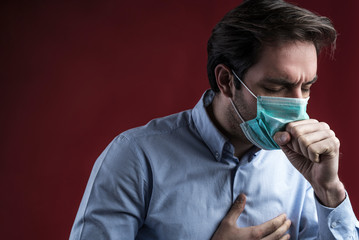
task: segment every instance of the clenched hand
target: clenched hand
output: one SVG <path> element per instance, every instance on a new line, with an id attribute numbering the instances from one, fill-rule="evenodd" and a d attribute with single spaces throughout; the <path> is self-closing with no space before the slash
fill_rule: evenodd
<path id="1" fill-rule="evenodd" d="M 338 176 L 339 154 L 339 141 L 336 137 L 333 131 L 329 128 L 328 124 L 312 119 L 297 121 L 288 124 L 284 132 L 278 132 L 274 135 L 274 139 L 282 149 L 292 164 L 311 184 L 317 196 L 323 204 L 329 207 L 337 207 L 345 198 L 345 190 L 343 185 L 340 181 Z"/>

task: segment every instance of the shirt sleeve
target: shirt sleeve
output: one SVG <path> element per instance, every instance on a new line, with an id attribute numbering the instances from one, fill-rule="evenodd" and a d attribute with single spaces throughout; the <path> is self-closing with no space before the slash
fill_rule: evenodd
<path id="1" fill-rule="evenodd" d="M 135 147 L 135 143 L 130 141 L 125 137 L 121 135 L 112 141 L 96 161 L 93 168 L 70 235 L 70 240 L 74 240 L 125 239 L 135 239 L 138 229 L 142 226 L 147 210 L 149 195 L 148 172 L 144 158 L 140 156 L 138 148 Z"/>
<path id="2" fill-rule="evenodd" d="M 359 224 L 353 211 L 349 198 L 348 194 L 346 194 L 346 198 L 338 207 L 334 208 L 329 208 L 324 206 L 320 204 L 317 198 L 314 196 L 317 210 L 319 231 L 319 239 L 325 240 L 336 239 L 352 239 L 359 240 Z"/>

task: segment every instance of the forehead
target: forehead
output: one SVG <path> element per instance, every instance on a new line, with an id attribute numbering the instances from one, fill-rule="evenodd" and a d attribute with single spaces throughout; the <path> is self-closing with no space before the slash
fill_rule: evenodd
<path id="1" fill-rule="evenodd" d="M 296 81 L 308 79 L 312 79 L 316 76 L 317 68 L 317 54 L 315 46 L 312 42 L 304 42 L 296 41 L 294 42 L 288 42 L 264 47 L 259 58 L 257 63 L 252 66 L 247 72 L 246 76 L 253 74 L 258 78 L 259 77 L 287 78 Z"/>

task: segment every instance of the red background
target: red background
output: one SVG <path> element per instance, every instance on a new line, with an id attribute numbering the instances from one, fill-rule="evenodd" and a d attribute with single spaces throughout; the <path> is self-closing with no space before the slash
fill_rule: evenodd
<path id="1" fill-rule="evenodd" d="M 206 74 L 206 44 L 212 28 L 226 12 L 238 4 L 236 0 L 128 1 L 43 1 L 8 1 L 0 2 L 1 51 L 0 58 L 0 77 L 1 81 L 0 108 L 0 182 L 1 198 L 0 224 L 2 239 L 67 239 L 94 161 L 109 142 L 121 131 L 144 124 L 151 119 L 173 113 L 193 107 L 208 86 Z M 319 65 L 319 81 L 314 86 L 308 108 L 311 117 L 328 122 L 341 140 L 341 156 L 340 175 L 349 193 L 355 212 L 359 212 L 359 192 L 357 186 L 359 118 L 357 97 L 359 86 L 356 74 L 359 57 L 359 38 L 358 21 L 359 1 L 351 0 L 346 2 L 321 0 L 297 0 L 298 4 L 332 18 L 339 33 L 338 45 L 334 61 L 322 56 Z"/>

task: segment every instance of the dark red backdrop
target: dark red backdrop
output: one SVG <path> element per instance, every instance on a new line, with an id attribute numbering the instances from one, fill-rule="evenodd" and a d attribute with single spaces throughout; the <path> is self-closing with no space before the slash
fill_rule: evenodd
<path id="1" fill-rule="evenodd" d="M 1 198 L 0 224 L 2 239 L 67 239 L 94 161 L 113 137 L 122 131 L 145 123 L 151 119 L 190 108 L 194 105 L 208 86 L 206 78 L 206 42 L 215 23 L 230 9 L 240 2 L 235 0 L 161 1 L 157 0 L 117 1 L 62 1 L 58 3 L 47 1 L 7 1 L 0 3 L 1 48 L 0 61 L 1 92 L 0 97 L 1 114 L 0 123 L 0 180 Z M 359 1 L 351 0 L 346 2 L 321 0 L 297 0 L 300 5 L 332 18 L 340 34 L 335 58 L 332 62 L 326 58 L 320 59 L 319 82 L 314 86 L 308 110 L 312 117 L 329 123 L 342 141 L 342 153 L 340 175 L 348 190 L 355 210 L 359 212 L 359 192 L 357 186 L 359 118 L 357 97 L 359 88 L 356 71 L 359 60 L 359 30 L 355 27 L 359 21 Z"/>

